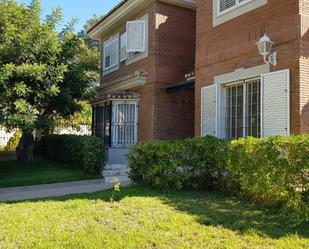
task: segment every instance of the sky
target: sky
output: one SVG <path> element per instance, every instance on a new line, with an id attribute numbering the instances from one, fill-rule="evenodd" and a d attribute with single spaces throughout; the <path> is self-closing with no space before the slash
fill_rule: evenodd
<path id="1" fill-rule="evenodd" d="M 121 0 L 41 0 L 43 11 L 43 16 L 50 14 L 52 9 L 58 6 L 62 8 L 64 16 L 64 23 L 67 23 L 73 19 L 71 18 L 77 18 L 78 22 L 75 27 L 76 31 L 81 30 L 86 22 L 88 20 L 95 14 L 101 16 L 108 12 L 112 8 Z M 21 3 L 28 5 L 32 0 L 16 0 Z M 58 28 L 61 30 L 61 27 Z"/>

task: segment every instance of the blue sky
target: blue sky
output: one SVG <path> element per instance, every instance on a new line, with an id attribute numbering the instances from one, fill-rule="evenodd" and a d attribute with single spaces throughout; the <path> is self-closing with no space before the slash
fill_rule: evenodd
<path id="1" fill-rule="evenodd" d="M 64 23 L 68 22 L 73 18 L 77 18 L 79 21 L 76 27 L 76 31 L 81 30 L 86 21 L 91 18 L 95 13 L 99 16 L 104 14 L 121 0 L 41 0 L 43 11 L 43 15 L 49 14 L 53 8 L 60 6 L 63 10 L 64 16 Z M 32 1 L 30 0 L 18 0 L 19 3 L 28 4 Z"/>

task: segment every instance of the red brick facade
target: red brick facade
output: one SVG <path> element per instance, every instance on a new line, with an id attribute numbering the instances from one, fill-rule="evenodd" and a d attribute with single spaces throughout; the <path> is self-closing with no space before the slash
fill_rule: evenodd
<path id="1" fill-rule="evenodd" d="M 167 87 L 185 79 L 185 74 L 194 68 L 195 58 L 195 11 L 188 9 L 159 2 L 156 2 L 151 4 L 146 8 L 130 17 L 122 23 L 119 23 L 119 27 L 105 37 L 108 37 L 117 33 L 125 31 L 125 21 L 133 20 L 142 16 L 148 13 L 148 55 L 147 57 L 129 65 L 121 61 L 119 70 L 101 77 L 101 86 L 107 83 L 121 78 L 140 70 L 147 72 L 148 76 L 146 84 L 142 87 L 127 90 L 140 94 L 138 140 L 141 141 L 157 139 L 174 139 L 194 136 L 194 90 L 185 90 L 175 91 L 168 93 Z"/>
<path id="2" fill-rule="evenodd" d="M 309 6 L 308 2 L 304 0 L 297 1 L 291 0 L 268 0 L 267 4 L 256 9 L 217 26 L 213 28 L 213 0 L 197 0 L 197 31 L 196 70 L 195 105 L 195 135 L 200 135 L 200 127 L 201 117 L 200 113 L 201 87 L 213 84 L 215 76 L 232 72 L 236 69 L 241 68 L 248 68 L 264 64 L 262 57 L 257 51 L 256 42 L 265 32 L 275 43 L 273 50 L 278 52 L 278 66 L 271 66 L 271 71 L 275 71 L 283 69 L 290 69 L 291 79 L 291 133 L 296 134 L 309 132 L 309 64 L 308 56 L 309 48 L 308 38 L 309 18 L 308 19 Z"/>

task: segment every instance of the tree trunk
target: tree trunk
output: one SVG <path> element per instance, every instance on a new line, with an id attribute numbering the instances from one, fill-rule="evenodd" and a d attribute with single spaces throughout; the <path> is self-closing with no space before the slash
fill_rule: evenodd
<path id="1" fill-rule="evenodd" d="M 33 161 L 33 155 L 35 140 L 32 132 L 23 131 L 22 136 L 17 147 L 16 152 L 17 160 L 23 162 L 29 162 Z"/>

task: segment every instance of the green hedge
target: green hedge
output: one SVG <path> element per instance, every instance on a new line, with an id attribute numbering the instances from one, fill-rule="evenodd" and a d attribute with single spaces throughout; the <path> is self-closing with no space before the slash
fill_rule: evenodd
<path id="1" fill-rule="evenodd" d="M 63 135 L 62 135 L 49 135 L 43 137 L 38 143 L 35 148 L 35 155 L 47 159 L 57 161 L 69 164 L 73 167 L 78 167 L 92 173 L 97 173 L 104 167 L 105 159 L 105 155 L 104 146 L 101 140 L 97 138 L 90 136 Z"/>
<path id="2" fill-rule="evenodd" d="M 279 137 L 273 137 L 262 139 L 249 138 L 231 142 L 229 146 L 229 160 L 228 169 L 232 174 L 233 178 L 240 183 L 242 191 L 258 201 L 262 201 L 266 203 L 284 205 L 291 207 L 298 207 L 309 204 L 308 200 L 309 182 L 309 135 L 301 135 L 303 136 Z"/>
<path id="3" fill-rule="evenodd" d="M 309 135 L 302 136 L 276 137 L 262 139 L 248 138 L 235 141 L 227 141 L 211 137 L 198 138 L 175 141 L 159 141 L 142 143 L 135 146 L 131 149 L 128 159 L 131 171 L 130 178 L 137 183 L 163 189 L 175 188 L 180 189 L 190 188 L 201 189 L 218 189 L 240 191 L 258 201 L 263 201 L 268 204 L 274 205 L 278 204 L 291 207 L 300 207 L 308 204 L 309 178 Z"/>
<path id="4" fill-rule="evenodd" d="M 150 186 L 164 189 L 168 188 L 185 189 L 215 188 L 222 183 L 222 176 L 224 173 L 227 160 L 227 142 L 213 137 L 198 138 L 174 141 L 158 141 L 142 143 L 135 145 L 130 152 L 128 158 L 130 169 L 130 177 L 135 183 L 144 184 Z"/>

